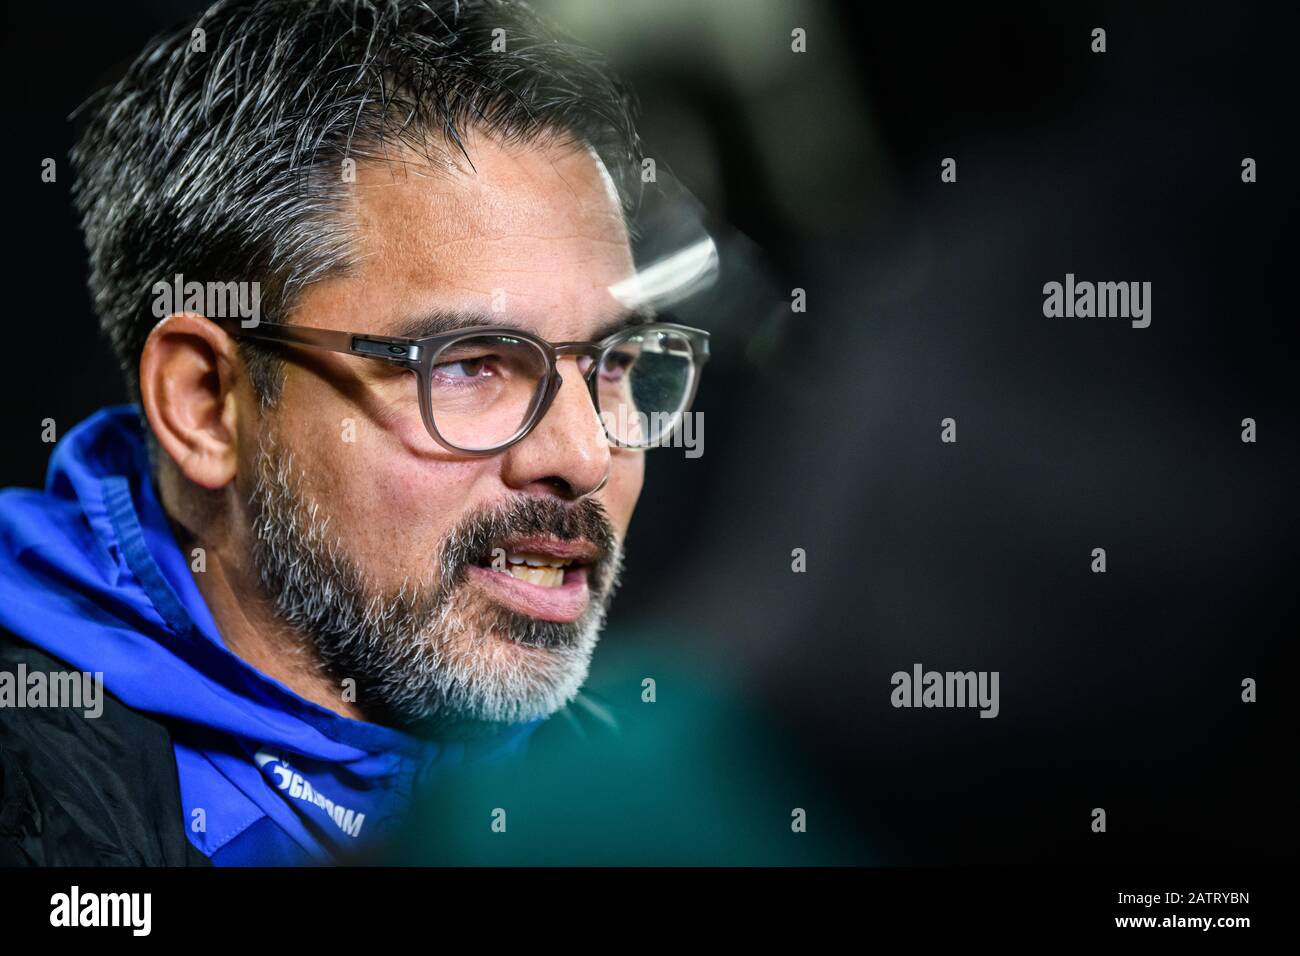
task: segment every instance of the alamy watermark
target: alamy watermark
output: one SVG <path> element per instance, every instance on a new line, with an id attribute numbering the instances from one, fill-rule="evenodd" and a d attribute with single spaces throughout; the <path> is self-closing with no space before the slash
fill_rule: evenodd
<path id="1" fill-rule="evenodd" d="M 72 885 L 67 893 L 56 893 L 51 897 L 50 925 L 54 927 L 130 927 L 134 936 L 148 936 L 151 931 L 151 892 L 98 893 L 81 891 L 79 885 Z"/>
<path id="2" fill-rule="evenodd" d="M 896 708 L 953 708 L 980 707 L 980 718 L 996 718 L 999 713 L 999 671 L 978 671 L 952 672 L 924 671 L 921 663 L 915 663 L 911 672 L 899 671 L 892 675 L 891 705 Z"/>
<path id="3" fill-rule="evenodd" d="M 0 708 L 66 708 L 82 710 L 85 717 L 90 719 L 99 718 L 103 709 L 103 672 L 56 671 L 52 672 L 28 671 L 26 664 L 20 662 L 14 672 L 0 670 Z"/>
<path id="4" fill-rule="evenodd" d="M 695 459 L 703 455 L 704 429 L 702 412 L 652 412 L 632 411 L 627 404 L 619 403 L 616 410 L 600 411 L 600 418 L 607 431 L 612 435 L 623 436 L 627 444 L 637 444 L 649 435 L 659 435 L 658 439 L 650 447 L 661 448 L 666 447 L 683 448 L 686 459 Z"/>
<path id="5" fill-rule="evenodd" d="M 1108 282 L 1076 281 L 1073 273 L 1066 273 L 1065 282 L 1049 281 L 1043 285 L 1043 314 L 1047 317 L 1105 318 L 1110 317 L 1129 318 L 1133 328 L 1148 328 L 1151 323 L 1151 303 L 1152 285 L 1150 281 L 1136 282 Z"/>
<path id="6" fill-rule="evenodd" d="M 185 281 L 183 274 L 177 273 L 172 282 L 159 281 L 151 289 L 154 295 L 153 314 L 160 319 L 174 314 L 188 312 L 210 317 L 231 317 L 241 319 L 241 327 L 254 328 L 260 323 L 260 282 L 211 282 Z"/>

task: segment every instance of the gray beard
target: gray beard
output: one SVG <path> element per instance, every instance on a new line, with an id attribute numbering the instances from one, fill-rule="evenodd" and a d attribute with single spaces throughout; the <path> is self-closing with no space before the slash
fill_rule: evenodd
<path id="1" fill-rule="evenodd" d="M 289 451 L 278 444 L 269 428 L 259 444 L 258 474 L 250 502 L 253 514 L 253 559 L 262 584 L 280 620 L 298 635 L 325 675 L 344 689 L 351 678 L 357 704 L 369 718 L 419 733 L 471 737 L 501 726 L 547 717 L 573 700 L 583 684 L 622 568 L 621 549 L 602 506 L 590 499 L 567 505 L 556 500 L 521 497 L 501 507 L 467 516 L 445 538 L 433 580 L 407 577 L 396 591 L 378 590 L 349 553 L 342 536 L 330 532 L 330 516 L 320 504 L 304 497 L 301 476 Z M 533 619 L 466 591 L 467 567 L 489 554 L 496 541 L 536 534 L 588 538 L 604 555 L 589 571 L 590 605 L 578 622 L 566 623 Z"/>

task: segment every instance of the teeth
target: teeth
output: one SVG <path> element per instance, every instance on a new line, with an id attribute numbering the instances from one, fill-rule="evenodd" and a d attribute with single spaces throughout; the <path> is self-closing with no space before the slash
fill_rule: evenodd
<path id="1" fill-rule="evenodd" d="M 535 568 L 543 567 L 556 568 L 563 568 L 568 566 L 571 562 L 567 560 L 546 556 L 524 553 L 508 553 L 506 559 L 509 565 L 515 566 L 524 565 Z"/>
<path id="2" fill-rule="evenodd" d="M 528 553 L 506 553 L 507 566 L 500 571 L 509 574 L 515 578 L 542 587 L 558 588 L 564 584 L 565 570 L 573 563 L 569 560 Z"/>
<path id="3" fill-rule="evenodd" d="M 563 585 L 564 571 L 561 567 L 526 567 L 512 562 L 508 572 L 515 578 L 538 586 L 555 588 Z"/>

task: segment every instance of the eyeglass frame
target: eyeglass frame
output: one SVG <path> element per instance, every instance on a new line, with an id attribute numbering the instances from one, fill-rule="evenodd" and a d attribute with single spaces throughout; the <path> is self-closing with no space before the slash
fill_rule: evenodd
<path id="1" fill-rule="evenodd" d="M 255 326 L 244 326 L 241 319 L 230 317 L 208 317 L 234 337 L 279 344 L 298 345 L 387 362 L 413 371 L 417 379 L 419 409 L 427 431 L 441 447 L 458 455 L 483 458 L 504 451 L 526 438 L 548 412 L 563 382 L 558 369 L 558 359 L 566 355 L 587 356 L 593 360 L 584 377 L 598 420 L 600 409 L 596 378 L 606 355 L 616 346 L 648 330 L 673 332 L 685 338 L 691 347 L 692 378 L 684 401 L 675 413 L 673 423 L 653 444 L 631 445 L 615 439 L 601 418 L 606 438 L 615 447 L 641 451 L 661 446 L 662 439 L 675 431 L 681 416 L 691 409 L 703 369 L 709 355 L 709 332 L 676 323 L 653 321 L 629 325 L 598 341 L 572 341 L 552 342 L 525 330 L 509 326 L 468 326 L 426 337 L 408 338 L 365 334 L 259 321 Z M 525 340 L 540 350 L 547 364 L 522 424 L 510 439 L 486 449 L 464 449 L 443 438 L 433 417 L 431 371 L 438 355 L 460 340 L 495 335 Z"/>

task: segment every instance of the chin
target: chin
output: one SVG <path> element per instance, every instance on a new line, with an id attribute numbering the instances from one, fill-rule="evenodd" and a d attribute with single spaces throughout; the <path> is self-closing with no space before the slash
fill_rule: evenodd
<path id="1" fill-rule="evenodd" d="M 465 607 L 440 621 L 437 636 L 429 638 L 423 664 L 428 684 L 435 688 L 440 703 L 434 711 L 454 718 L 499 723 L 520 723 L 550 716 L 572 701 L 586 681 L 604 615 L 593 608 L 577 622 L 567 623 L 527 617 L 475 591 Z"/>

